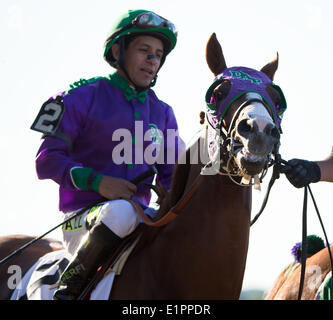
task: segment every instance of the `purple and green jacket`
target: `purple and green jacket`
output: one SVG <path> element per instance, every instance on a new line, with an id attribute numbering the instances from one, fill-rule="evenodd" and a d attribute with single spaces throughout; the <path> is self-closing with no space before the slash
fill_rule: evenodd
<path id="1" fill-rule="evenodd" d="M 167 129 L 178 130 L 177 122 L 173 111 L 171 107 L 158 99 L 153 90 L 149 89 L 135 97 L 134 91 L 123 78 L 116 73 L 106 77 L 82 81 L 70 90 L 60 94 L 65 110 L 56 131 L 60 135 L 46 135 L 39 149 L 36 160 L 36 171 L 39 179 L 51 179 L 59 184 L 59 209 L 64 212 L 69 212 L 84 207 L 101 198 L 101 195 L 93 191 L 85 191 L 74 185 L 70 170 L 76 167 L 92 168 L 96 173 L 124 179 L 129 181 L 148 169 L 151 165 L 146 162 L 144 156 L 142 163 L 135 161 L 135 154 L 143 149 L 156 142 L 156 137 L 149 141 L 139 142 L 136 136 L 136 123 L 140 123 L 144 133 L 158 128 L 163 135 L 166 142 Z M 118 164 L 113 161 L 113 151 L 122 141 L 115 141 L 113 134 L 118 129 L 126 129 L 132 134 L 131 147 L 133 160 Z M 158 171 L 157 179 L 168 189 L 170 185 L 174 162 L 166 162 L 168 149 L 171 145 L 162 144 L 164 160 L 155 165 Z M 143 184 L 139 184 L 137 190 L 132 199 L 144 208 L 149 205 L 151 194 L 150 189 Z M 175 140 L 174 150 L 175 158 L 185 149 L 185 145 L 179 136 Z M 152 184 L 153 177 L 144 181 Z"/>

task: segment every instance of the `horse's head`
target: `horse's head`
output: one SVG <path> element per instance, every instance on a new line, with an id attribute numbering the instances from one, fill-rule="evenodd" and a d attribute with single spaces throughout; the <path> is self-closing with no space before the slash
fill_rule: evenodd
<path id="1" fill-rule="evenodd" d="M 221 47 L 214 32 L 207 43 L 206 56 L 208 66 L 215 76 L 214 82 L 209 88 L 206 95 L 207 109 L 207 120 L 210 125 L 211 134 L 220 137 L 214 141 L 219 141 L 219 146 L 213 143 L 214 137 L 210 141 L 210 152 L 211 160 L 217 149 L 221 151 L 219 159 L 225 163 L 224 168 L 240 176 L 254 176 L 266 169 L 272 154 L 278 153 L 281 129 L 280 127 L 282 114 L 286 108 L 286 103 L 281 89 L 272 82 L 278 66 L 278 56 L 259 71 L 253 69 L 242 67 L 227 68 Z"/>

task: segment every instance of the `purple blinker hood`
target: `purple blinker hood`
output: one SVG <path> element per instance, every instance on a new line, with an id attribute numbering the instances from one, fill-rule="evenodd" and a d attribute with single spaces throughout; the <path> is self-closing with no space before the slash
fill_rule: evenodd
<path id="1" fill-rule="evenodd" d="M 208 109 L 207 116 L 209 121 L 214 128 L 219 128 L 222 120 L 232 102 L 233 102 L 242 95 L 249 92 L 256 92 L 261 96 L 271 110 L 273 115 L 273 119 L 277 127 L 280 128 L 283 112 L 286 110 L 287 106 L 282 90 L 270 80 L 268 76 L 262 72 L 252 69 L 244 67 L 232 67 L 226 69 L 214 79 L 214 83 L 208 88 L 206 95 L 206 101 Z M 223 100 L 219 106 L 216 106 L 213 95 L 212 96 L 213 90 L 224 80 L 229 80 L 231 83 L 231 87 L 227 97 Z M 278 90 L 281 96 L 281 101 L 275 105 L 271 98 L 265 89 L 268 84 Z"/>

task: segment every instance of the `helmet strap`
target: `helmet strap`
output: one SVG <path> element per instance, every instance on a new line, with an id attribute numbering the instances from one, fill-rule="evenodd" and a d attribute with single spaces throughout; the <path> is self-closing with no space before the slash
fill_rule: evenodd
<path id="1" fill-rule="evenodd" d="M 156 84 L 158 75 L 156 74 L 154 78 L 151 82 L 149 86 L 150 87 L 156 86 L 154 85 Z"/>

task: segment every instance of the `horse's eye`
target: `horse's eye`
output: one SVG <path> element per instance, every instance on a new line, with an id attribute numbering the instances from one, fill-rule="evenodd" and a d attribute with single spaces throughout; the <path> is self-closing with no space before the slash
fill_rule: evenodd
<path id="1" fill-rule="evenodd" d="M 229 92 L 231 85 L 230 81 L 228 80 L 224 80 L 221 84 L 216 87 L 213 93 L 216 101 L 220 101 L 226 98 Z"/>
<path id="2" fill-rule="evenodd" d="M 271 86 L 266 86 L 266 91 L 269 95 L 274 103 L 275 104 L 279 104 L 281 100 L 281 97 L 279 92 Z"/>
<path id="3" fill-rule="evenodd" d="M 214 94 L 215 100 L 221 101 L 219 100 L 221 100 L 226 97 L 225 96 L 222 91 L 217 90 L 216 93 L 214 90 Z"/>

